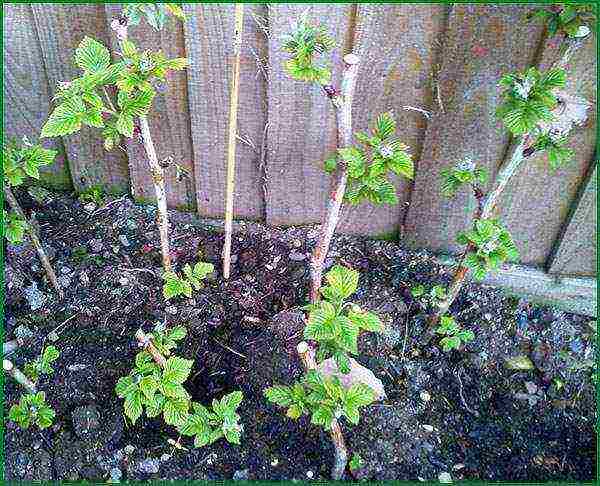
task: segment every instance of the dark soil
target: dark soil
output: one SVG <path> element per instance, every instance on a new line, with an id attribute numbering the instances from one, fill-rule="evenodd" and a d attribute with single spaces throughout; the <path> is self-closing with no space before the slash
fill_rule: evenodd
<path id="1" fill-rule="evenodd" d="M 39 381 L 58 417 L 51 429 L 22 431 L 8 421 L 5 430 L 5 478 L 14 480 L 143 479 L 327 479 L 330 473 L 332 450 L 328 437 L 305 418 L 292 422 L 262 397 L 262 389 L 276 382 L 289 383 L 302 373 L 294 350 L 301 337 L 302 324 L 294 310 L 305 303 L 308 285 L 308 256 L 317 236 L 314 227 L 274 230 L 255 224 L 239 224 L 233 242 L 234 266 L 228 283 L 221 278 L 219 261 L 223 238 L 218 226 L 182 213 L 172 212 L 172 241 L 177 266 L 200 259 L 215 263 L 216 273 L 192 299 L 176 299 L 164 305 L 154 207 L 137 206 L 124 197 L 96 209 L 64 196 L 53 195 L 43 208 L 23 192 L 19 197 L 28 214 L 33 210 L 67 296 L 60 302 L 45 279 L 35 253 L 26 245 L 6 247 L 5 341 L 12 338 L 16 327 L 23 324 L 35 331 L 35 338 L 11 357 L 19 368 L 53 339 L 61 352 L 53 374 Z M 337 236 L 327 263 L 340 262 L 362 272 L 356 300 L 385 319 L 386 333 L 362 336 L 359 361 L 373 370 L 386 386 L 387 401 L 369 406 L 355 428 L 342 424 L 350 450 L 361 455 L 365 467 L 353 473 L 356 479 L 437 480 L 443 472 L 455 479 L 508 480 L 591 480 L 596 477 L 595 392 L 591 364 L 595 359 L 595 332 L 590 318 L 529 304 L 489 287 L 469 284 L 451 310 L 460 324 L 475 331 L 476 339 L 459 351 L 443 353 L 435 343 L 420 349 L 417 344 L 423 322 L 420 309 L 407 290 L 416 283 L 431 284 L 448 281 L 450 271 L 425 252 L 410 252 L 393 243 Z M 221 441 L 201 449 L 194 449 L 190 439 L 181 439 L 186 450 L 174 448 L 167 439 L 177 439 L 177 433 L 159 419 L 142 419 L 134 426 L 124 422 L 121 402 L 113 392 L 117 379 L 129 372 L 138 349 L 133 337 L 138 326 L 150 331 L 156 322 L 185 325 L 189 333 L 176 352 L 195 361 L 187 388 L 196 400 L 205 403 L 239 388 L 245 398 L 240 411 L 245 429 L 240 447 Z M 535 367 L 525 371 L 508 370 L 505 360 L 518 355 L 529 356 Z M 36 282 L 45 300 L 39 309 L 32 310 L 24 290 Z M 4 386 L 6 409 L 18 400 L 21 391 L 8 379 Z M 91 418 L 81 426 L 82 413 Z"/>

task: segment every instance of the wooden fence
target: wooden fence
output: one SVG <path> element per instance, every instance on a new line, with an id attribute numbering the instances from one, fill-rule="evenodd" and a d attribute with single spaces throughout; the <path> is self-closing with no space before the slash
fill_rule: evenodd
<path id="1" fill-rule="evenodd" d="M 317 222 L 324 211 L 329 181 L 322 171 L 322 161 L 335 148 L 335 119 L 330 104 L 317 87 L 290 80 L 282 70 L 281 40 L 298 14 L 310 7 L 312 17 L 324 23 L 340 44 L 333 63 L 333 80 L 340 78 L 340 53 L 353 49 L 362 59 L 354 108 L 354 130 L 365 129 L 378 113 L 392 108 L 398 117 L 400 136 L 410 147 L 417 165 L 414 183 L 396 180 L 401 203 L 395 207 L 375 207 L 368 204 L 344 210 L 340 231 L 371 236 L 398 236 L 405 243 L 441 252 L 455 252 L 455 234 L 468 225 L 473 203 L 468 193 L 447 201 L 439 193 L 439 172 L 443 166 L 469 156 L 495 173 L 509 150 L 509 138 L 493 114 L 499 101 L 497 82 L 503 73 L 532 65 L 547 66 L 557 57 L 557 46 L 545 39 L 542 25 L 525 21 L 524 16 L 532 7 L 520 5 L 352 4 L 247 4 L 245 17 L 241 72 L 235 206 L 235 217 L 263 221 L 272 225 L 293 225 Z M 169 56 L 187 56 L 192 66 L 186 72 L 170 74 L 167 91 L 156 99 L 150 118 L 160 158 L 168 157 L 189 170 L 189 177 L 177 182 L 174 171 L 168 175 L 168 198 L 170 206 L 195 210 L 202 216 L 223 217 L 230 66 L 232 54 L 233 4 L 191 4 L 184 7 L 190 19 L 158 33 L 142 23 L 132 34 L 143 48 L 161 49 Z M 552 174 L 544 156 L 534 157 L 510 187 L 502 200 L 503 216 L 520 249 L 522 263 L 558 275 L 591 276 L 596 274 L 596 38 L 579 51 L 570 66 L 569 89 L 594 103 L 590 121 L 575 133 L 571 143 L 577 154 L 574 162 Z M 72 53 L 85 34 L 115 48 L 109 24 L 120 8 L 116 5 L 4 4 L 4 135 L 35 138 L 50 111 L 57 83 L 77 76 Z M 140 201 L 151 201 L 153 192 L 141 145 L 129 143 L 126 151 L 104 152 L 99 131 L 87 128 L 76 134 L 48 142 L 60 151 L 59 161 L 44 180 L 50 184 L 79 191 L 96 184 L 114 192 L 130 192 Z M 428 110 L 430 118 L 405 106 Z"/>

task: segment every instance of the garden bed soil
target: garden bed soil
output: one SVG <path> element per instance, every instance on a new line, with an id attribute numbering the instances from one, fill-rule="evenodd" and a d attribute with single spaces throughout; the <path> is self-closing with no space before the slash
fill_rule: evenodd
<path id="1" fill-rule="evenodd" d="M 216 272 L 192 298 L 163 303 L 159 241 L 155 223 L 155 207 L 134 205 L 128 198 L 114 199 L 98 208 L 63 195 L 51 194 L 43 207 L 23 191 L 18 195 L 27 213 L 33 212 L 66 295 L 61 302 L 46 281 L 35 253 L 27 244 L 6 247 L 5 341 L 12 338 L 16 327 L 23 324 L 35 331 L 35 339 L 11 356 L 19 367 L 51 342 L 61 351 L 54 373 L 39 381 L 58 417 L 51 429 L 21 431 L 9 421 L 5 429 L 5 480 L 199 479 L 329 479 L 333 453 L 327 434 L 311 424 L 307 416 L 292 422 L 262 396 L 262 389 L 274 383 L 289 383 L 302 374 L 295 348 L 301 337 L 302 321 L 296 309 L 307 300 L 309 255 L 318 235 L 315 226 L 277 230 L 252 223 L 236 223 L 231 279 L 223 281 L 219 264 L 223 238 L 220 227 L 186 213 L 171 212 L 173 254 L 177 267 L 201 259 L 215 264 Z M 424 320 L 408 289 L 415 284 L 447 283 L 450 273 L 429 253 L 408 251 L 395 243 L 336 235 L 326 264 L 345 263 L 362 273 L 355 301 L 380 315 L 386 324 L 385 334 L 361 336 L 358 361 L 372 369 L 385 385 L 388 399 L 366 408 L 357 427 L 342 426 L 351 452 L 361 455 L 364 466 L 345 479 L 437 480 L 443 478 L 497 480 L 591 480 L 596 477 L 595 390 L 590 364 L 595 358 L 595 324 L 590 318 L 530 304 L 490 287 L 470 283 L 450 309 L 461 325 L 474 331 L 476 338 L 462 349 L 444 354 L 435 343 L 421 349 L 417 343 Z M 207 404 L 226 393 L 240 389 L 245 397 L 240 411 L 244 428 L 241 446 L 221 442 L 196 450 L 188 437 L 180 441 L 187 450 L 175 448 L 168 439 L 178 440 L 176 432 L 158 419 L 141 418 L 133 427 L 124 421 L 121 402 L 113 391 L 118 378 L 130 372 L 137 349 L 134 333 L 140 326 L 149 332 L 157 322 L 185 326 L 189 333 L 176 352 L 195 362 L 186 387 L 195 400 Z M 11 380 L 4 381 L 5 411 L 22 393 Z M 527 370 L 508 369 L 506 360 L 527 355 L 533 367 Z"/>

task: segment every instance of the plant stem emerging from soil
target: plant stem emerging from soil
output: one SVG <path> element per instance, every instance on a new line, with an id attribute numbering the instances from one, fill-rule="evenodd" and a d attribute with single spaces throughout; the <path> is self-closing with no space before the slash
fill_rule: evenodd
<path id="1" fill-rule="evenodd" d="M 235 184 L 235 161 L 236 147 L 237 115 L 239 92 L 240 62 L 242 34 L 244 10 L 243 4 L 236 3 L 235 9 L 234 57 L 231 83 L 228 144 L 227 178 L 226 185 L 225 233 L 225 239 L 223 251 L 223 277 L 228 280 L 230 274 L 232 230 L 233 220 L 233 204 Z"/>
<path id="2" fill-rule="evenodd" d="M 339 164 L 333 175 L 332 191 L 328 204 L 326 216 L 321 226 L 319 238 L 313 253 L 310 264 L 311 280 L 310 299 L 312 303 L 318 301 L 322 278 L 323 266 L 334 233 L 339 220 L 340 213 L 346 188 L 348 174 L 346 164 Z M 352 143 L 352 104 L 360 59 L 355 54 L 347 54 L 343 59 L 345 67 L 342 79 L 341 92 L 337 93 L 329 87 L 324 87 L 326 94 L 330 97 L 336 111 L 337 127 L 337 148 L 349 147 Z"/>
<path id="3" fill-rule="evenodd" d="M 501 167 L 496 177 L 492 191 L 485 197 L 478 188 L 474 188 L 475 195 L 478 201 L 478 206 L 472 220 L 485 219 L 492 217 L 502 194 L 509 182 L 519 171 L 524 161 L 534 153 L 534 149 L 530 145 L 530 135 L 527 133 L 515 140 L 516 146 L 513 150 L 511 158 Z M 435 314 L 430 317 L 426 331 L 421 341 L 423 345 L 427 344 L 433 337 L 441 316 L 445 314 L 460 292 L 470 274 L 469 269 L 463 265 L 464 258 L 473 248 L 470 244 L 460 257 L 457 269 L 447 293 L 447 297 L 439 306 Z M 552 68 L 565 68 L 574 53 L 583 43 L 581 39 L 567 39 L 562 49 L 560 58 L 553 64 Z"/>
<path id="4" fill-rule="evenodd" d="M 146 335 L 142 329 L 137 329 L 135 336 L 138 341 L 142 346 L 152 357 L 157 364 L 163 369 L 166 365 L 166 360 L 164 356 L 158 351 L 152 342 L 150 336 Z"/>
<path id="5" fill-rule="evenodd" d="M 9 204 L 19 217 L 26 222 L 26 229 L 32 243 L 37 252 L 44 269 L 49 280 L 61 299 L 64 297 L 63 291 L 59 284 L 56 276 L 35 230 L 28 220 L 9 186 L 5 183 L 4 188 L 4 195 Z"/>
<path id="6" fill-rule="evenodd" d="M 13 364 L 10 360 L 3 359 L 3 368 L 6 373 L 10 376 L 18 383 L 26 389 L 29 393 L 33 394 L 37 393 L 37 389 L 34 383 L 24 374 L 17 368 Z"/>
<path id="7" fill-rule="evenodd" d="M 333 480 L 340 480 L 343 476 L 347 464 L 348 454 L 341 428 L 336 418 L 333 418 L 331 425 L 330 435 L 335 449 L 335 458 L 331 476 Z M 305 341 L 298 343 L 297 350 L 299 355 L 306 370 L 311 370 L 316 369 L 316 363 L 313 349 Z"/>

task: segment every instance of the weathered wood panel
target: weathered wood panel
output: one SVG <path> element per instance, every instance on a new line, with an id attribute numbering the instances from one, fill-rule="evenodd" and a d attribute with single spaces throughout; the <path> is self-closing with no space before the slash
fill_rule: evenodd
<path id="1" fill-rule="evenodd" d="M 330 181 L 322 169 L 323 160 L 336 149 L 336 125 L 333 107 L 318 85 L 293 80 L 284 72 L 283 64 L 287 56 L 281 48 L 282 38 L 292 30 L 292 24 L 304 10 L 310 8 L 311 18 L 319 20 L 333 37 L 343 42 L 349 29 L 352 7 L 344 4 L 271 4 L 269 8 L 269 56 L 268 115 L 269 123 L 268 132 L 267 223 L 275 225 L 292 225 L 319 221 L 324 213 Z M 334 52 L 332 60 L 333 84 L 339 86 L 343 45 Z"/>
<path id="2" fill-rule="evenodd" d="M 553 246 L 568 215 L 576 194 L 583 182 L 593 156 L 596 143 L 596 94 L 597 90 L 596 63 L 596 38 L 589 38 L 573 57 L 568 70 L 567 92 L 583 97 L 593 104 L 588 112 L 590 117 L 584 127 L 576 129 L 570 137 L 569 145 L 575 152 L 574 161 L 556 171 L 550 170 L 547 159 L 547 155 L 543 154 L 532 158 L 508 186 L 500 202 L 502 218 L 512 235 L 520 251 L 521 263 L 533 265 L 544 265 L 550 255 Z M 558 53 L 552 42 L 545 48 L 540 64 L 540 69 L 547 69 L 556 60 Z M 582 270 L 589 267 L 589 262 L 582 261 Z"/>
<path id="3" fill-rule="evenodd" d="M 184 209 L 195 209 L 195 194 L 187 93 L 187 78 L 186 71 L 169 73 L 167 81 L 159 90 L 148 116 L 153 141 L 160 161 L 168 159 L 172 161 L 170 167 L 165 170 L 167 200 L 170 207 Z M 140 50 L 162 50 L 167 57 L 185 57 L 183 26 L 179 20 L 169 19 L 169 25 L 160 32 L 155 31 L 144 20 L 137 26 L 129 27 L 129 37 Z M 146 157 L 142 144 L 133 139 L 126 141 L 132 190 L 135 199 L 142 202 L 155 202 L 155 195 Z M 121 10 L 121 5 L 105 5 L 108 30 L 111 20 L 117 16 Z M 176 179 L 176 163 L 186 169 L 191 174 L 189 178 Z M 119 50 L 114 32 L 110 32 L 111 44 L 115 53 Z"/>
<path id="4" fill-rule="evenodd" d="M 108 45 L 105 14 L 103 6 L 91 4 L 74 6 L 42 4 L 32 4 L 34 19 L 40 41 L 51 93 L 55 94 L 58 83 L 70 80 L 81 75 L 81 71 L 74 64 L 74 51 L 84 37 L 88 36 Z M 81 131 L 63 138 L 68 158 L 73 185 L 78 192 L 94 185 L 101 185 L 107 192 L 116 193 L 128 192 L 129 178 L 125 154 L 119 150 L 108 152 L 103 148 L 103 140 L 100 129 L 84 126 Z"/>
<path id="5" fill-rule="evenodd" d="M 31 8 L 28 4 L 3 4 L 3 130 L 5 141 L 12 137 L 20 141 L 24 135 L 31 141 L 37 141 L 42 126 L 47 118 L 50 108 L 50 94 L 44 62 L 33 19 Z M 44 183 L 60 189 L 71 189 L 72 185 L 63 145 L 60 139 L 43 140 L 43 146 L 59 151 L 54 164 L 41 170 L 41 179 Z"/>
<path id="6" fill-rule="evenodd" d="M 230 66 L 233 56 L 234 5 L 186 5 L 185 10 L 190 19 L 185 23 L 186 47 L 191 64 L 188 71 L 190 108 L 196 179 L 198 212 L 202 215 L 212 217 L 224 217 L 228 123 L 231 74 Z M 240 66 L 240 86 L 237 133 L 239 137 L 236 152 L 236 164 L 234 202 L 234 215 L 239 218 L 260 219 L 264 213 L 263 181 L 260 168 L 265 159 L 266 91 L 266 71 L 263 64 L 266 59 L 266 34 L 259 26 L 259 22 L 266 22 L 266 6 L 247 4 L 245 9 Z"/>
<path id="7" fill-rule="evenodd" d="M 361 62 L 353 110 L 354 131 L 365 130 L 371 126 L 380 113 L 391 110 L 395 113 L 398 125 L 397 133 L 399 138 L 409 146 L 414 160 L 418 161 L 428 120 L 422 113 L 404 110 L 403 106 L 411 106 L 429 111 L 433 102 L 433 84 L 431 75 L 441 50 L 441 39 L 445 30 L 449 7 L 444 5 L 430 5 L 396 4 L 392 5 L 360 4 L 358 8 L 353 52 L 360 56 Z M 352 207 L 346 206 L 342 214 L 339 230 L 343 232 L 366 235 L 395 234 L 401 224 L 410 197 L 411 181 L 393 176 L 400 202 L 397 206 L 377 206 L 367 203 Z"/>
<path id="8" fill-rule="evenodd" d="M 557 242 L 557 251 L 549 263 L 549 273 L 554 274 L 579 276 L 584 275 L 595 276 L 597 269 L 597 190 L 597 162 L 594 161 L 591 173 L 580 195 L 574 200 L 572 213 L 568 219 L 565 230 Z"/>
<path id="9" fill-rule="evenodd" d="M 497 84 L 502 74 L 532 65 L 542 34 L 542 26 L 524 22 L 524 16 L 529 7 L 518 8 L 504 5 L 455 5 L 449 19 L 449 27 L 444 48 L 442 67 L 438 81 L 442 106 L 435 106 L 435 112 L 427 130 L 422 156 L 417 168 L 416 178 L 406 222 L 404 239 L 407 243 L 437 251 L 454 252 L 461 248 L 455 242 L 456 234 L 470 225 L 475 202 L 471 194 L 464 190 L 451 199 L 443 198 L 440 193 L 440 171 L 445 166 L 456 163 L 468 156 L 482 166 L 487 167 L 492 178 L 504 158 L 509 137 L 495 116 L 495 110 L 500 100 Z"/>

